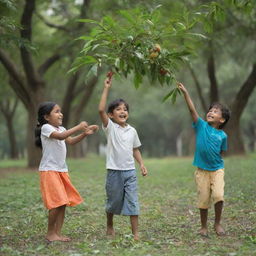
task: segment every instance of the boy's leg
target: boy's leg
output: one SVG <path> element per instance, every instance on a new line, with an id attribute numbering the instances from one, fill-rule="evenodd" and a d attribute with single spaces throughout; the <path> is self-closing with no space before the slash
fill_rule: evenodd
<path id="1" fill-rule="evenodd" d="M 208 214 L 208 208 L 210 205 L 211 190 L 210 185 L 210 174 L 208 171 L 202 170 L 198 168 L 195 172 L 195 180 L 197 187 L 198 200 L 198 204 L 197 205 L 200 210 L 201 228 L 198 233 L 203 236 L 207 236 L 208 234 L 207 222 Z"/>
<path id="2" fill-rule="evenodd" d="M 134 238 L 134 240 L 139 240 L 138 227 L 138 215 L 132 215 L 131 217 L 130 215 L 130 219 L 132 231 Z"/>
<path id="3" fill-rule="evenodd" d="M 124 202 L 122 212 L 122 214 L 129 216 L 130 216 L 131 227 L 133 236 L 134 236 L 134 240 L 139 240 L 138 229 L 138 223 L 139 207 L 137 189 L 137 182 L 136 171 L 134 170 L 129 170 L 131 171 L 124 172 L 125 178 L 125 187 Z"/>
<path id="4" fill-rule="evenodd" d="M 225 231 L 221 225 L 220 222 L 221 222 L 221 218 L 223 206 L 223 201 L 220 201 L 215 204 L 215 222 L 214 226 L 216 233 L 216 234 L 220 236 L 225 235 Z"/>
<path id="5" fill-rule="evenodd" d="M 59 207 L 59 212 L 57 217 L 56 224 L 55 226 L 57 235 L 63 240 L 61 241 L 70 241 L 71 239 L 65 236 L 63 236 L 61 235 L 61 231 L 64 221 L 65 215 L 66 205 L 64 205 Z"/>
<path id="6" fill-rule="evenodd" d="M 214 228 L 216 232 L 217 235 L 225 235 L 225 231 L 221 225 L 221 217 L 223 208 L 224 198 L 224 188 L 225 184 L 224 179 L 224 169 L 222 169 L 215 171 L 212 175 L 212 185 L 211 190 L 212 188 L 212 194 L 215 210 L 215 219 Z"/>
<path id="7" fill-rule="evenodd" d="M 208 209 L 200 209 L 201 226 L 201 228 L 199 232 L 200 235 L 204 236 L 208 236 L 207 222 L 208 214 Z"/>
<path id="8" fill-rule="evenodd" d="M 107 229 L 106 234 L 112 236 L 116 235 L 115 234 L 113 226 L 113 220 L 114 214 L 112 213 L 108 213 L 108 212 L 106 213 L 107 219 Z"/>

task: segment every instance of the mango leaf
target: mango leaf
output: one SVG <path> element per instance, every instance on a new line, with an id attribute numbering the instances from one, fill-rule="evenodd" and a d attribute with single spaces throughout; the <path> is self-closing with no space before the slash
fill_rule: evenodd
<path id="1" fill-rule="evenodd" d="M 80 19 L 76 20 L 79 22 L 88 23 L 96 24 L 100 25 L 101 23 L 95 20 L 89 19 Z"/>
<path id="2" fill-rule="evenodd" d="M 137 90 L 142 82 L 142 77 L 140 73 L 136 72 L 135 71 L 134 78 L 134 85 Z"/>
<path id="3" fill-rule="evenodd" d="M 168 99 L 169 99 L 170 97 L 173 104 L 177 101 L 176 100 L 177 93 L 181 94 L 180 93 L 178 88 L 175 88 L 169 92 L 163 99 L 162 102 L 164 102 Z"/>
<path id="4" fill-rule="evenodd" d="M 97 76 L 98 74 L 98 64 L 94 64 L 89 70 L 87 74 L 87 77 L 92 76 L 90 75 Z"/>

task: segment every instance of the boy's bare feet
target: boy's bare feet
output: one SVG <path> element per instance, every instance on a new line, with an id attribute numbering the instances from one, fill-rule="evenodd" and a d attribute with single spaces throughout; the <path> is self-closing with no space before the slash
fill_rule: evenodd
<path id="1" fill-rule="evenodd" d="M 220 224 L 215 224 L 214 227 L 215 231 L 218 236 L 224 236 L 226 234 L 224 229 L 223 228 Z"/>
<path id="2" fill-rule="evenodd" d="M 134 240 L 137 241 L 139 241 L 139 235 L 137 234 L 134 235 Z"/>
<path id="3" fill-rule="evenodd" d="M 115 236 L 115 232 L 113 227 L 107 227 L 106 235 L 109 236 L 115 237 L 113 236 Z"/>
<path id="4" fill-rule="evenodd" d="M 201 235 L 203 237 L 208 237 L 208 232 L 207 228 L 201 228 L 199 231 L 199 235 Z"/>
<path id="5" fill-rule="evenodd" d="M 64 236 L 60 236 L 61 240 L 61 241 L 66 242 L 72 241 L 71 240 L 71 238 Z"/>

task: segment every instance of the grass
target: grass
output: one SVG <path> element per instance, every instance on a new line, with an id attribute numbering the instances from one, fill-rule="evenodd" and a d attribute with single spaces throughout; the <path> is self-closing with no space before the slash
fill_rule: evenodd
<path id="1" fill-rule="evenodd" d="M 213 230 L 214 213 L 212 208 L 209 213 L 209 238 L 201 238 L 196 234 L 200 226 L 198 211 L 195 207 L 196 192 L 193 177 L 192 158 L 177 158 L 149 159 L 145 161 L 149 171 L 149 176 L 144 178 L 139 175 L 139 193 L 141 209 L 140 224 L 140 242 L 134 242 L 131 235 L 129 219 L 120 215 L 115 217 L 116 238 L 112 239 L 105 238 L 105 220 L 104 207 L 105 193 L 104 189 L 105 175 L 104 159 L 94 156 L 90 156 L 85 159 L 68 161 L 72 181 L 85 200 L 80 206 L 68 208 L 63 229 L 64 234 L 73 237 L 70 243 L 57 242 L 47 245 L 44 240 L 47 223 L 47 213 L 42 204 L 39 189 L 38 175 L 37 170 L 29 170 L 24 167 L 24 161 L 1 161 L 0 169 L 0 255 L 6 256 L 19 255 L 67 255 L 71 256 L 92 255 L 106 255 L 111 256 L 122 255 L 126 256 L 135 255 L 141 256 L 166 255 L 223 256 L 249 256 L 256 255 L 256 205 L 255 196 L 256 188 L 255 155 L 245 157 L 233 158 L 226 158 L 225 185 L 226 200 L 223 215 L 223 223 L 228 235 L 224 237 L 217 237 Z"/>

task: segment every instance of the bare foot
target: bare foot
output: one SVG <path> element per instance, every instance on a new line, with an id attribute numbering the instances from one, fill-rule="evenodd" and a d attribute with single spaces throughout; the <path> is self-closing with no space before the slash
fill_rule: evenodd
<path id="1" fill-rule="evenodd" d="M 72 241 L 71 240 L 71 238 L 64 236 L 60 236 L 61 240 L 61 241 L 66 242 Z"/>
<path id="2" fill-rule="evenodd" d="M 215 224 L 214 227 L 215 231 L 218 236 L 224 236 L 226 234 L 224 229 L 223 228 L 220 224 Z"/>
<path id="3" fill-rule="evenodd" d="M 208 232 L 207 228 L 201 228 L 199 231 L 199 235 L 201 235 L 203 237 L 208 237 Z"/>
<path id="4" fill-rule="evenodd" d="M 139 235 L 137 234 L 134 235 L 134 240 L 137 241 L 139 241 Z"/>
<path id="5" fill-rule="evenodd" d="M 48 234 L 50 235 L 46 235 L 46 240 L 48 243 L 56 241 L 61 241 L 61 237 L 56 234 Z"/>
<path id="6" fill-rule="evenodd" d="M 115 237 L 113 236 L 115 236 L 115 232 L 113 227 L 107 227 L 106 235 L 109 236 Z"/>

